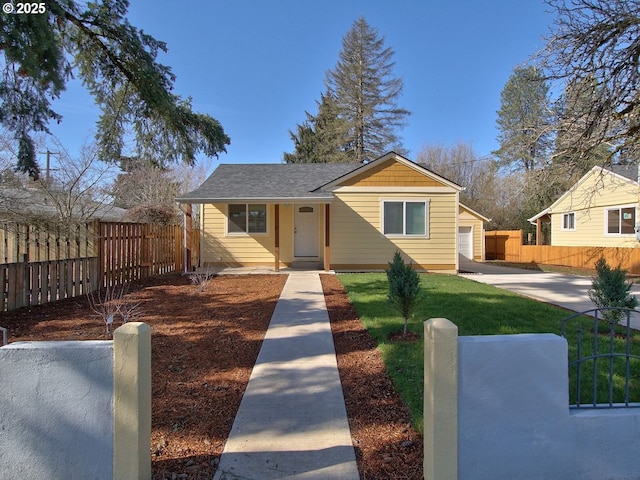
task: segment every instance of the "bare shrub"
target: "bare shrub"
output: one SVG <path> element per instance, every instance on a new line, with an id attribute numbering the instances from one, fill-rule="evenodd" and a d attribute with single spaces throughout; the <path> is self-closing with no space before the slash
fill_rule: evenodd
<path id="1" fill-rule="evenodd" d="M 107 333 L 111 333 L 111 326 L 119 315 L 123 324 L 133 320 L 140 315 L 138 308 L 140 304 L 127 301 L 125 297 L 129 290 L 129 284 L 126 283 L 118 286 L 108 286 L 93 292 L 89 292 L 87 296 L 90 307 L 105 324 Z"/>
<path id="2" fill-rule="evenodd" d="M 207 269 L 192 273 L 188 276 L 193 284 L 198 286 L 198 291 L 203 292 L 209 283 L 216 275 L 215 271 L 207 267 Z"/>

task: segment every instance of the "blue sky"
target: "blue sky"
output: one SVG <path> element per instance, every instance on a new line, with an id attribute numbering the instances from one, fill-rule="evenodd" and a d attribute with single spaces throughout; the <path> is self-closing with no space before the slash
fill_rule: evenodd
<path id="1" fill-rule="evenodd" d="M 361 14 L 385 39 L 385 45 L 395 50 L 395 74 L 404 80 L 404 89 L 398 105 L 413 112 L 400 134 L 411 159 L 427 144 L 452 145 L 459 141 L 470 142 L 478 155 L 485 156 L 497 148 L 496 112 L 500 105 L 499 95 L 514 67 L 525 62 L 542 46 L 554 18 L 542 0 L 452 0 L 448 1 L 410 0 L 187 0 L 180 2 L 161 0 L 132 0 L 129 12 L 130 23 L 168 44 L 169 51 L 158 59 L 170 66 L 177 77 L 175 92 L 184 97 L 191 96 L 195 110 L 218 119 L 232 140 L 227 153 L 220 155 L 219 161 L 225 163 L 281 163 L 283 152 L 294 150 L 288 133 L 305 119 L 305 110 L 316 114 L 316 102 L 324 90 L 325 71 L 335 67 L 343 36 Z M 54 106 L 64 117 L 62 124 L 51 129 L 71 154 L 77 154 L 82 140 L 91 140 L 98 113 L 91 98 L 78 82 L 73 82 Z"/>

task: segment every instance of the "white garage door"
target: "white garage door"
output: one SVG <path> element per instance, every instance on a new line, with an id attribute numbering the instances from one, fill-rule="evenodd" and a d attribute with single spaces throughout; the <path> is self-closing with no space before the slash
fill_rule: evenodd
<path id="1" fill-rule="evenodd" d="M 473 244 L 472 227 L 459 226 L 458 243 L 458 248 L 459 254 L 469 259 L 473 259 Z"/>

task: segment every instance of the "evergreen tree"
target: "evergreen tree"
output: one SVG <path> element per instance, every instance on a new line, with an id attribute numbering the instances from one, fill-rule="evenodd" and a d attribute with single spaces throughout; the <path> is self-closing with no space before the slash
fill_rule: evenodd
<path id="1" fill-rule="evenodd" d="M 541 70 L 533 66 L 516 67 L 502 91 L 500 96 L 501 106 L 498 112 L 497 124 L 500 132 L 498 139 L 501 147 L 493 153 L 498 159 L 498 164 L 502 167 L 532 171 L 544 166 L 550 154 L 552 143 L 553 118 L 549 97 L 549 87 Z"/>
<path id="2" fill-rule="evenodd" d="M 557 132 L 555 147 L 556 151 L 553 158 L 553 165 L 556 175 L 566 178 L 567 188 L 589 171 L 595 165 L 603 166 L 610 161 L 613 153 L 607 144 L 599 144 L 586 151 L 579 148 L 575 138 L 587 135 L 593 137 L 601 136 L 601 131 L 591 131 L 587 126 L 597 127 L 592 118 L 600 114 L 597 104 L 597 100 L 601 95 L 601 90 L 607 86 L 598 85 L 592 75 L 587 75 L 568 86 L 558 102 L 558 119 L 556 124 Z"/>
<path id="3" fill-rule="evenodd" d="M 182 160 L 191 164 L 199 151 L 211 156 L 224 152 L 229 140 L 218 121 L 207 115 L 192 112 L 189 100 L 185 100 L 171 93 L 175 78 L 170 69 L 156 61 L 157 53 L 166 50 L 166 45 L 132 26 L 126 18 L 129 2 L 125 0 L 98 0 L 90 3 L 71 0 L 49 0 L 42 14 L 4 14 L 0 23 L 0 44 L 2 48 L 0 59 L 0 123 L 13 134 L 19 146 L 18 169 L 37 179 L 39 173 L 32 136 L 33 132 L 46 132 L 49 121 L 61 121 L 62 117 L 52 109 L 52 101 L 59 97 L 72 73 L 82 80 L 102 111 L 98 126 L 97 140 L 102 160 L 117 161 L 121 156 L 124 144 L 123 137 L 133 131 L 137 141 L 137 154 L 144 156 L 151 150 L 158 157 L 169 161 Z"/>
<path id="4" fill-rule="evenodd" d="M 410 112 L 397 106 L 397 102 L 401 94 L 403 85 L 402 79 L 393 76 L 393 49 L 384 46 L 384 38 L 379 38 L 377 29 L 370 27 L 363 17 L 359 17 L 343 39 L 342 46 L 338 61 L 334 69 L 327 72 L 325 83 L 336 103 L 338 115 L 346 123 L 334 125 L 335 131 L 333 138 L 343 139 L 342 149 L 349 152 L 350 159 L 357 162 L 374 159 L 399 145 L 399 139 L 395 130 L 403 126 Z"/>
<path id="5" fill-rule="evenodd" d="M 389 286 L 388 299 L 392 306 L 400 313 L 404 320 L 403 338 L 406 338 L 407 332 L 408 321 L 417 305 L 420 291 L 420 277 L 410 264 L 405 264 L 400 252 L 396 250 L 387 270 L 386 270 Z"/>
<path id="6" fill-rule="evenodd" d="M 290 130 L 289 132 L 291 139 L 294 143 L 294 153 L 289 153 L 285 152 L 283 157 L 284 163 L 319 163 L 315 153 L 317 146 L 316 136 L 312 125 L 309 118 L 311 115 L 306 111 L 307 119 L 302 124 L 298 124 L 295 133 Z"/>
<path id="7" fill-rule="evenodd" d="M 334 99 L 328 91 L 321 96 L 321 101 L 317 102 L 318 112 L 315 117 L 309 113 L 305 112 L 307 118 L 303 123 L 298 125 L 296 132 L 289 131 L 295 149 L 293 153 L 284 153 L 284 163 L 343 163 L 349 161 L 349 156 L 344 147 L 342 139 L 345 131 L 345 121 L 338 116 Z"/>
<path id="8" fill-rule="evenodd" d="M 603 312 L 603 318 L 611 324 L 615 324 L 623 317 L 623 311 L 618 309 L 635 309 L 638 304 L 637 298 L 631 294 L 632 283 L 626 280 L 626 271 L 620 266 L 612 268 L 602 256 L 597 261 L 595 265 L 597 276 L 592 282 L 592 288 L 588 292 L 588 296 L 597 308 L 606 309 Z"/>

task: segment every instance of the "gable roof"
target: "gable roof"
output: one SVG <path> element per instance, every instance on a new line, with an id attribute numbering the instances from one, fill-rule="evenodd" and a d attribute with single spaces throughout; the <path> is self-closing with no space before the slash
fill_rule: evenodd
<path id="1" fill-rule="evenodd" d="M 527 219 L 528 222 L 535 225 L 538 219 L 552 212 L 555 206 L 559 204 L 575 191 L 587 178 L 593 175 L 600 175 L 608 173 L 631 185 L 638 186 L 638 172 L 640 167 L 633 165 L 613 165 L 606 168 L 599 166 L 595 166 L 584 175 L 553 203 L 548 207 L 531 218 Z"/>
<path id="2" fill-rule="evenodd" d="M 193 203 L 270 202 L 291 202 L 295 200 L 310 202 L 329 203 L 333 197 L 332 189 L 352 178 L 367 172 L 392 159 L 448 187 L 461 191 L 462 187 L 422 166 L 392 152 L 366 164 L 353 163 L 345 164 L 330 163 L 324 164 L 313 163 L 303 164 L 220 164 L 201 186 L 190 192 L 175 199 L 179 203 Z"/>
<path id="3" fill-rule="evenodd" d="M 327 201 L 332 198 L 332 193 L 318 191 L 319 187 L 353 170 L 360 168 L 362 164 L 220 164 L 199 188 L 176 199 L 180 203 L 202 203 L 217 202 L 222 203 L 234 201 L 290 201 L 296 199 Z"/>
<path id="4" fill-rule="evenodd" d="M 640 169 L 639 165 L 613 165 L 606 168 L 608 170 L 622 177 L 624 177 L 637 183 L 639 177 Z"/>
<path id="5" fill-rule="evenodd" d="M 375 169 L 380 165 L 392 159 L 408 168 L 445 186 L 450 187 L 458 191 L 465 190 L 463 187 L 441 176 L 422 165 L 416 163 L 392 151 L 366 164 L 360 166 L 360 168 L 353 170 L 338 178 L 334 179 L 321 187 L 322 190 L 329 190 L 340 186 L 357 176 L 361 176 L 367 172 Z"/>
<path id="6" fill-rule="evenodd" d="M 14 220 L 22 216 L 26 216 L 50 219 L 58 217 L 59 211 L 51 197 L 52 192 L 47 193 L 37 188 L 24 188 L 2 187 L 0 191 L 0 220 Z M 105 222 L 126 222 L 127 210 L 108 204 L 77 198 L 72 206 L 70 214 L 75 217 L 87 220 L 98 219 Z"/>
<path id="7" fill-rule="evenodd" d="M 486 217 L 478 212 L 465 205 L 461 203 L 459 203 L 459 208 L 465 210 L 470 214 L 473 216 L 477 217 L 479 219 L 484 222 L 490 222 L 491 220 L 490 218 Z"/>

